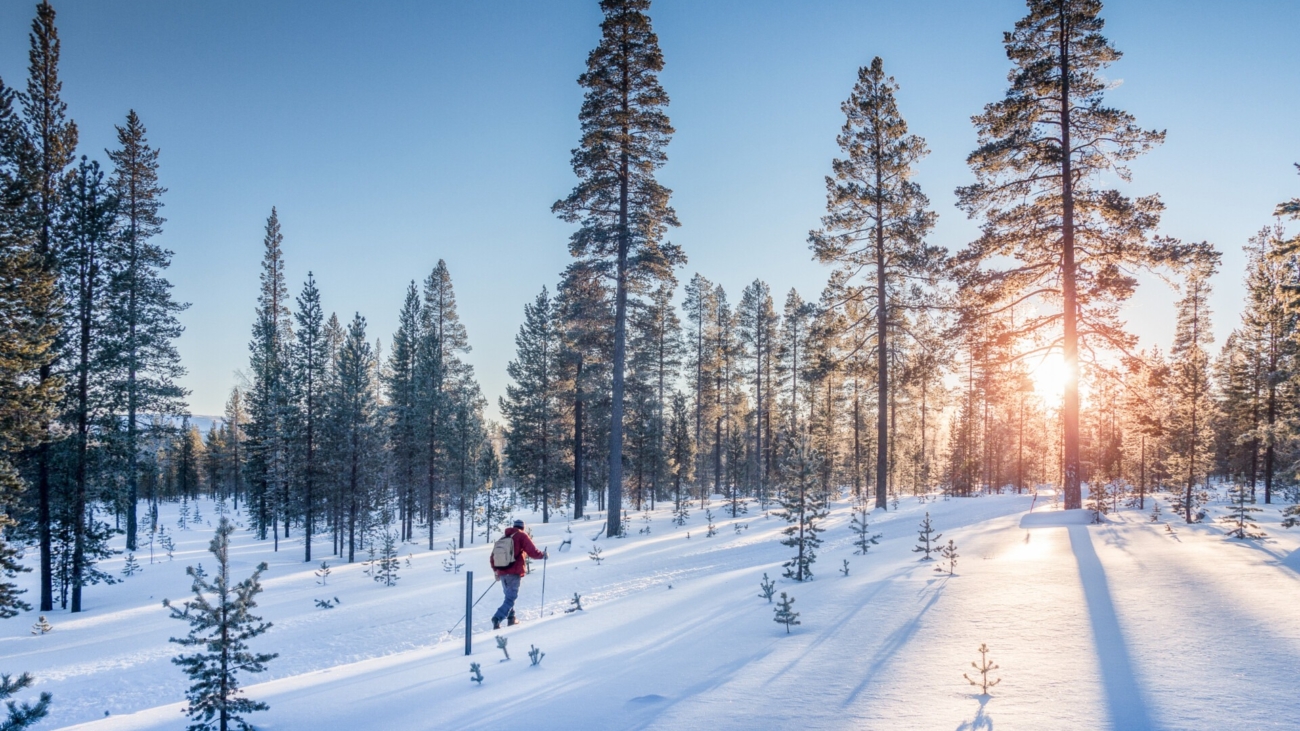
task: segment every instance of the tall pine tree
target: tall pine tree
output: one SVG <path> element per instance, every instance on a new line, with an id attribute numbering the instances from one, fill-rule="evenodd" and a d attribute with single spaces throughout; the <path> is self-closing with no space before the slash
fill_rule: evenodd
<path id="1" fill-rule="evenodd" d="M 826 178 L 828 214 L 823 219 L 823 230 L 810 233 L 810 243 L 818 261 L 838 266 L 829 283 L 836 307 L 849 302 L 870 303 L 863 313 L 874 311 L 874 328 L 853 327 L 855 332 L 868 331 L 871 336 L 858 336 L 855 349 L 870 349 L 867 340 L 874 340 L 877 409 L 876 508 L 887 508 L 890 434 L 888 400 L 892 386 L 889 370 L 891 332 L 903 332 L 894 310 L 916 280 L 937 275 L 943 260 L 940 248 L 926 246 L 924 240 L 934 223 L 935 215 L 929 208 L 929 200 L 913 180 L 913 166 L 928 153 L 924 140 L 910 133 L 893 96 L 899 87 L 892 77 L 884 75 L 882 59 L 875 57 L 870 66 L 859 69 L 858 80 L 848 100 L 841 107 L 847 119 L 837 141 L 845 158 L 832 161 L 833 175 Z M 874 276 L 865 281 L 857 274 L 869 269 Z"/>
<path id="2" fill-rule="evenodd" d="M 1164 133 L 1140 129 L 1130 114 L 1104 104 L 1109 83 L 1101 72 L 1122 55 L 1101 35 L 1100 0 L 1028 0 L 1029 12 L 1003 40 L 1012 68 L 1006 98 L 989 104 L 974 119 L 980 145 L 967 159 L 978 182 L 957 191 L 960 206 L 971 216 L 984 216 L 983 234 L 958 257 L 967 267 L 962 284 L 981 293 L 980 311 L 995 314 L 1024 301 L 1038 308 L 1018 323 L 1019 335 L 1037 335 L 1062 353 L 1066 375 L 1062 404 L 1065 508 L 1081 508 L 1079 361 L 1081 350 L 1132 345 L 1117 312 L 1137 285 L 1131 271 L 1175 260 L 1181 252 L 1167 242 L 1150 242 L 1147 236 L 1157 223 L 1162 206 L 1156 196 L 1132 199 L 1101 185 L 1112 176 L 1128 181 L 1126 163 L 1163 141 Z"/>
<path id="3" fill-rule="evenodd" d="M 579 146 L 573 150 L 572 167 L 580 182 L 568 197 L 555 203 L 552 210 L 567 222 L 581 224 L 570 240 L 570 251 L 575 257 L 611 261 L 615 283 L 615 308 L 609 443 L 608 534 L 619 533 L 622 503 L 624 385 L 627 336 L 628 291 L 649 279 L 668 279 L 673 267 L 685 262 L 681 250 L 663 240 L 667 226 L 678 226 L 675 212 L 669 204 L 670 191 L 658 183 L 654 173 L 667 161 L 664 149 L 674 131 L 664 110 L 669 99 L 657 80 L 664 60 L 647 14 L 651 0 L 601 0 L 603 16 L 601 41 L 588 57 L 587 69 L 577 80 L 586 91 L 579 116 L 582 132 Z"/>

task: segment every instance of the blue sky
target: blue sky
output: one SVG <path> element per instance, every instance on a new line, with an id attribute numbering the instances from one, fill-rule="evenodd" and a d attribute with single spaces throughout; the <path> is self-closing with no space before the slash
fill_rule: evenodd
<path id="1" fill-rule="evenodd" d="M 567 227 L 548 211 L 574 184 L 567 158 L 577 139 L 578 75 L 599 35 L 597 2 L 197 2 L 56 0 L 63 50 L 64 96 L 81 131 L 81 152 L 101 158 L 129 109 L 136 109 L 162 153 L 162 181 L 167 187 L 165 244 L 176 253 L 170 274 L 178 298 L 191 303 L 181 344 L 194 413 L 218 413 L 238 370 L 246 366 L 264 222 L 273 204 L 281 214 L 291 292 L 314 271 L 327 308 L 346 320 L 358 310 L 387 346 L 407 282 L 424 277 L 440 257 L 448 262 L 474 350 L 470 358 L 495 409 L 524 305 L 568 262 Z M 917 174 L 940 216 L 933 240 L 956 250 L 974 236 L 977 225 L 953 207 L 953 189 L 972 180 L 964 161 L 976 139 L 968 118 L 1004 92 L 1007 66 L 1000 39 L 1025 10 L 1017 0 L 893 2 L 798 2 L 657 0 L 650 11 L 668 64 L 662 77 L 676 131 L 662 175 L 683 225 L 671 234 L 691 258 L 682 279 L 697 271 L 724 285 L 735 300 L 747 282 L 763 277 L 781 297 L 792 287 L 815 299 L 828 272 L 810 260 L 805 239 L 824 209 L 824 184 L 845 99 L 859 67 L 878 54 L 901 85 L 900 110 L 933 150 Z M 1189 240 L 1210 240 L 1225 253 L 1215 297 L 1217 335 L 1224 338 L 1238 315 L 1245 239 L 1269 221 L 1275 204 L 1299 194 L 1300 90 L 1300 3 L 1285 1 L 1111 0 L 1104 9 L 1108 36 L 1126 55 L 1108 74 L 1120 84 L 1108 98 L 1148 127 L 1168 130 L 1167 144 L 1133 165 L 1132 194 L 1160 193 L 1167 206 L 1162 232 Z M 0 75 L 10 85 L 23 85 L 32 2 L 0 3 Z M 1152 281 L 1129 308 L 1130 324 L 1148 342 L 1168 343 L 1173 317 L 1170 290 Z"/>

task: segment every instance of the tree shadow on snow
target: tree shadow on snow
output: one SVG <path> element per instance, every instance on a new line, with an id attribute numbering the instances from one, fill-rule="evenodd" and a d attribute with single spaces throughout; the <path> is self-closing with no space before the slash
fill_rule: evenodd
<path id="1" fill-rule="evenodd" d="M 973 718 L 962 722 L 954 731 L 993 731 L 994 727 L 993 719 L 986 712 L 986 706 L 991 699 L 990 695 L 975 695 L 974 698 L 978 700 L 979 706 Z"/>
<path id="2" fill-rule="evenodd" d="M 1129 653 L 1120 628 L 1103 567 L 1093 546 L 1089 529 L 1081 525 L 1068 526 L 1071 545 L 1077 561 L 1099 661 L 1111 728 L 1129 731 L 1145 731 L 1157 729 L 1150 718 L 1134 673 Z"/>
<path id="3" fill-rule="evenodd" d="M 867 672 L 863 679 L 843 701 L 842 706 L 848 707 L 862 691 L 868 687 L 876 674 L 883 670 L 888 663 L 914 636 L 924 616 L 937 602 L 944 588 L 941 583 L 931 594 L 929 599 L 912 618 L 896 629 L 889 635 L 869 661 Z"/>

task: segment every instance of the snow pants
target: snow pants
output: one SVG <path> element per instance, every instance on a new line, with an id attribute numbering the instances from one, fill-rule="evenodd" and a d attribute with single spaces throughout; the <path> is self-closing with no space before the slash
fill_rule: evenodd
<path id="1" fill-rule="evenodd" d="M 514 605 L 517 598 L 522 577 L 514 574 L 504 574 L 500 578 L 504 593 L 504 600 L 502 604 L 493 615 L 493 619 L 498 622 L 502 621 L 514 613 Z"/>

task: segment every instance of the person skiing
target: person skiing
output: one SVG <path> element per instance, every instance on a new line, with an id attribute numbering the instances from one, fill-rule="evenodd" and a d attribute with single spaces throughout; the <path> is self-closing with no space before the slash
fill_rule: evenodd
<path id="1" fill-rule="evenodd" d="M 501 606 L 497 609 L 492 618 L 493 629 L 499 629 L 503 619 L 507 620 L 507 626 L 512 626 L 518 623 L 514 610 L 514 605 L 518 595 L 521 580 L 527 572 L 525 557 L 544 560 L 548 558 L 547 552 L 538 550 L 524 529 L 524 520 L 515 520 L 512 527 L 506 529 L 503 538 L 510 538 L 513 546 L 514 561 L 505 567 L 498 566 L 493 558 L 493 566 L 496 576 L 503 586 L 504 600 Z M 493 556 L 498 552 L 494 549 Z"/>

